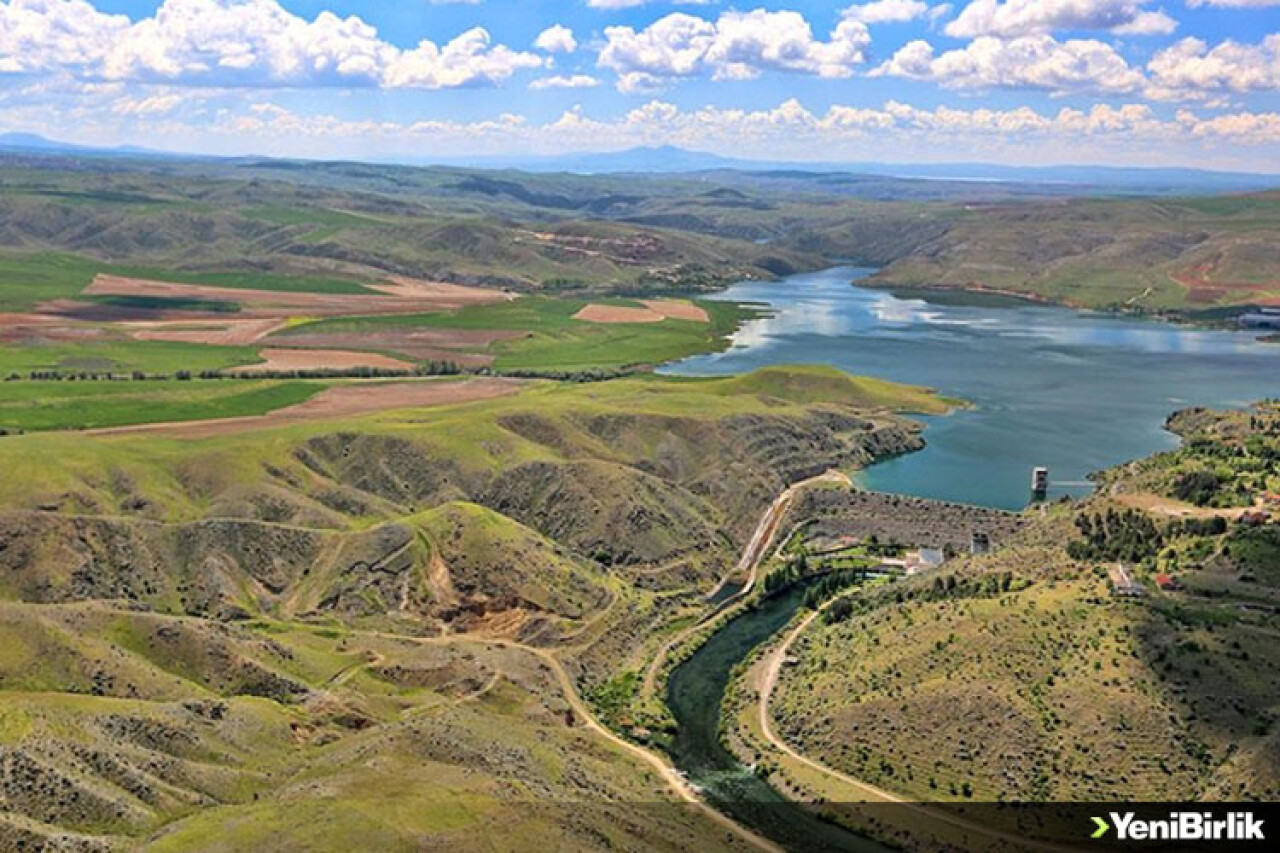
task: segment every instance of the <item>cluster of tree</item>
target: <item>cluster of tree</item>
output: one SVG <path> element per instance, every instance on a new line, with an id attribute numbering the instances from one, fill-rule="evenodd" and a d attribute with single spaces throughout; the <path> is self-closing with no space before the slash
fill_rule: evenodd
<path id="1" fill-rule="evenodd" d="M 414 369 L 400 369 L 359 366 L 347 368 L 317 368 L 286 370 L 259 370 L 248 367 L 246 371 L 229 374 L 215 370 L 200 372 L 199 377 L 203 379 L 233 378 L 270 379 L 318 379 L 341 378 L 400 378 L 416 376 L 460 375 L 466 371 L 454 361 L 432 361 L 425 362 Z M 190 378 L 190 372 L 179 370 L 176 379 Z"/>
<path id="2" fill-rule="evenodd" d="M 1255 434 L 1246 439 L 1244 446 L 1247 453 L 1252 457 L 1266 463 L 1272 463 L 1280 459 L 1280 442 L 1269 440 L 1265 434 Z"/>
<path id="3" fill-rule="evenodd" d="M 1250 419 L 1250 428 L 1251 432 L 1271 436 L 1280 435 L 1280 417 L 1272 417 L 1261 415 L 1253 415 Z M 1277 335 L 1277 340 L 1280 340 L 1280 335 Z"/>
<path id="4" fill-rule="evenodd" d="M 980 598 L 993 598 L 1007 592 L 1024 589 L 1031 584 L 1029 580 L 1016 578 L 1008 571 L 971 576 L 958 576 L 954 574 L 934 577 L 932 584 L 920 587 L 895 585 L 890 593 L 874 599 L 858 596 L 846 596 L 832 603 L 824 612 L 824 619 L 829 625 L 843 622 L 856 613 L 865 612 L 888 603 L 899 604 L 909 601 L 935 601 L 947 599 Z"/>
<path id="5" fill-rule="evenodd" d="M 1173 485 L 1172 494 L 1175 498 L 1199 506 L 1208 506 L 1218 494 L 1222 486 L 1223 481 L 1216 472 L 1208 470 L 1196 470 L 1186 472 L 1179 476 Z"/>
<path id="6" fill-rule="evenodd" d="M 764 576 L 763 587 L 766 594 L 789 587 L 808 573 L 808 558 L 803 552 L 791 559 L 781 568 Z"/>
<path id="7" fill-rule="evenodd" d="M 867 552 L 872 555 L 887 557 L 901 557 L 907 547 L 892 540 L 881 542 L 876 534 L 872 534 L 866 538 L 865 545 Z"/>
<path id="8" fill-rule="evenodd" d="M 1083 538 L 1069 543 L 1067 549 L 1070 556 L 1077 560 L 1119 560 L 1136 563 L 1155 556 L 1164 544 L 1164 535 L 1147 514 L 1134 510 L 1117 511 L 1110 507 L 1105 513 L 1090 514 L 1084 512 L 1076 518 L 1075 523 Z"/>
<path id="9" fill-rule="evenodd" d="M 33 370 L 24 375 L 13 371 L 5 377 L 5 381 L 12 382 L 26 380 L 35 381 L 113 381 L 122 382 L 156 380 L 169 378 L 168 374 L 151 374 L 140 371 L 133 371 L 126 373 L 120 373 L 105 371 L 79 371 Z"/>
<path id="10" fill-rule="evenodd" d="M 855 602 L 852 596 L 844 596 L 834 601 L 823 613 L 823 619 L 826 624 L 832 625 L 842 623 L 855 613 Z"/>
<path id="11" fill-rule="evenodd" d="M 938 600 L 946 598 L 990 598 L 1011 590 L 1014 586 L 1014 576 L 1008 571 L 974 576 L 958 577 L 954 574 L 935 577 L 931 586 L 921 594 L 925 600 Z"/>
<path id="12" fill-rule="evenodd" d="M 1166 538 L 1175 538 L 1181 536 L 1191 536 L 1198 537 L 1222 535 L 1227 532 L 1228 528 L 1227 520 L 1219 515 L 1211 518 L 1187 518 L 1172 522 L 1166 529 Z"/>
<path id="13" fill-rule="evenodd" d="M 815 609 L 838 592 L 850 586 L 865 582 L 867 575 L 867 569 L 860 567 L 834 571 L 824 576 L 807 589 L 803 601 L 803 606 L 808 609 Z"/>
<path id="14" fill-rule="evenodd" d="M 460 375 L 468 371 L 456 362 L 445 360 L 430 360 L 412 369 L 394 369 L 373 367 L 325 368 L 287 370 L 254 370 L 232 373 L 219 370 L 206 370 L 196 373 L 189 370 L 178 370 L 172 373 L 151 373 L 135 370 L 131 372 L 34 370 L 24 374 L 11 372 L 4 379 L 9 382 L 25 380 L 34 381 L 151 381 L 175 379 L 180 381 L 227 379 L 319 379 L 342 378 L 399 378 L 417 376 L 443 376 Z"/>
<path id="15" fill-rule="evenodd" d="M 233 373 L 220 370 L 205 370 L 197 373 L 187 370 L 165 373 L 89 371 L 34 370 L 24 374 L 10 372 L 4 381 L 130 381 L 212 379 L 236 378 L 251 379 L 401 378 L 419 376 L 450 376 L 457 375 L 504 376 L 519 378 L 537 378 L 579 383 L 598 382 L 627 377 L 649 371 L 652 366 L 640 364 L 608 368 L 591 368 L 575 370 L 495 370 L 489 367 L 470 369 L 450 360 L 429 360 L 410 370 L 372 367 L 320 368 L 285 370 L 254 369 L 251 365 L 244 370 Z"/>
<path id="16" fill-rule="evenodd" d="M 498 375 L 519 378 L 537 378 L 580 383 L 598 382 L 630 376 L 647 371 L 650 367 L 646 365 L 634 365 L 614 368 L 593 368 L 577 370 L 537 370 L 521 369 L 496 371 L 486 367 L 475 372 L 479 375 Z"/>

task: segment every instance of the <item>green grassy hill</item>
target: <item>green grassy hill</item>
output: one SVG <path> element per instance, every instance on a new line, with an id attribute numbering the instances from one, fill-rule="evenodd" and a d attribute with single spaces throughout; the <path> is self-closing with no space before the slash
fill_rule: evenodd
<path id="1" fill-rule="evenodd" d="M 55 158 L 17 167 L 0 158 L 0 307 L 13 308 L 78 292 L 96 271 L 266 289 L 360 292 L 361 285 L 395 273 L 458 282 L 547 291 L 655 292 L 708 290 L 745 277 L 769 277 L 851 260 L 885 268 L 872 282 L 904 287 L 997 289 L 1075 305 L 1149 311 L 1199 311 L 1278 300 L 1276 234 L 1280 226 L 1280 203 L 1275 192 L 1192 198 L 1081 198 L 1073 188 L 1060 199 L 996 191 L 929 194 L 904 184 L 863 199 L 841 182 L 716 172 L 693 176 L 586 176 L 342 164 L 266 162 L 156 166 L 145 161 L 120 161 L 107 168 Z"/>
<path id="2" fill-rule="evenodd" d="M 796 664 L 785 669 L 772 708 L 777 729 L 795 748 L 827 765 L 887 790 L 926 800 L 1037 801 L 1053 802 L 1272 799 L 1280 792 L 1274 700 L 1280 666 L 1274 647 L 1276 624 L 1275 523 L 1251 528 L 1239 522 L 1132 509 L 1131 501 L 1157 483 L 1176 484 L 1189 467 L 1213 458 L 1238 473 L 1222 482 L 1223 494 L 1261 493 L 1278 426 L 1273 405 L 1250 412 L 1187 412 L 1173 419 L 1187 439 L 1183 449 L 1108 471 L 1101 494 L 1080 506 L 1055 507 L 991 556 L 966 558 L 936 573 L 847 597 L 848 606 L 831 609 L 791 647 Z M 1121 561 L 1145 592 L 1138 598 L 1116 596 L 1107 568 Z M 1158 586 L 1160 572 L 1176 578 L 1172 588 Z"/>
<path id="3" fill-rule="evenodd" d="M 829 466 L 860 466 L 877 454 L 919 447 L 918 429 L 887 410 L 889 386 L 876 386 L 876 410 L 868 412 L 835 373 L 797 368 L 740 380 L 670 380 L 652 376 L 581 385 L 540 384 L 504 400 L 300 424 L 197 440 L 148 435 L 90 436 L 50 433 L 0 437 L 0 621 L 1 851 L 55 842 L 73 849 L 241 849 L 263 843 L 282 850 L 417 849 L 427 840 L 456 849 L 488 849 L 477 828 L 500 822 L 522 840 L 560 849 L 737 849 L 739 844 L 696 812 L 671 807 L 653 769 L 584 727 L 554 667 L 585 696 L 643 659 L 703 603 L 702 595 L 733 562 L 761 510 L 785 484 Z M 920 408 L 921 391 L 903 387 L 897 408 Z"/>
<path id="4" fill-rule="evenodd" d="M 0 168 L 0 308 L 12 310 L 79 293 L 97 273 L 244 288 L 335 293 L 363 293 L 362 285 L 396 274 L 453 282 L 538 290 L 581 289 L 659 291 L 703 289 L 804 264 L 796 255 L 780 262 L 778 254 L 743 240 L 610 222 L 588 210 L 561 210 L 555 217 L 517 216 L 507 208 L 462 209 L 432 196 L 405 199 L 375 192 L 309 187 L 290 182 L 185 176 L 155 171 L 142 164 L 89 174 L 62 167 L 55 159 L 47 169 Z"/>
<path id="5" fill-rule="evenodd" d="M 1265 193 L 1204 199 L 1135 200 L 1080 199 L 1055 203 L 1012 203 L 972 206 L 950 221 L 946 228 L 890 262 L 874 279 L 879 283 L 903 286 L 993 288 L 1074 305 L 1150 311 L 1179 310 L 1206 311 L 1220 306 L 1280 302 L 1280 262 L 1275 239 L 1280 222 L 1280 193 Z"/>

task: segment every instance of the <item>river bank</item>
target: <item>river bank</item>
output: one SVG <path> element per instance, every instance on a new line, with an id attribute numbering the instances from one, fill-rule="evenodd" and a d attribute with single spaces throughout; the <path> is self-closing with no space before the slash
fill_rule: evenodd
<path id="1" fill-rule="evenodd" d="M 788 625 L 801 606 L 811 580 L 763 598 L 724 624 L 686 660 L 673 670 L 668 681 L 667 703 L 678 724 L 677 734 L 667 749 L 677 767 L 708 802 L 746 826 L 793 850 L 816 849 L 857 853 L 885 853 L 885 846 L 832 824 L 791 801 L 749 767 L 741 763 L 721 742 L 721 706 L 733 671 L 754 649 Z"/>

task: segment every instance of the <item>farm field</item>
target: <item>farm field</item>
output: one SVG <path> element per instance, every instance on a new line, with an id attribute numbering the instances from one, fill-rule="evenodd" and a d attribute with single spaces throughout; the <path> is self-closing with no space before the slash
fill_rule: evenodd
<path id="1" fill-rule="evenodd" d="M 314 292 L 291 286 L 275 292 L 247 287 L 274 283 L 263 279 L 238 279 L 247 289 L 231 290 L 218 278 L 199 277 L 218 285 L 96 275 L 79 291 L 59 291 L 56 298 L 4 314 L 0 342 L 0 408 L 4 430 L 87 429 L 161 422 L 261 416 L 302 402 L 333 383 L 368 378 L 473 372 L 596 377 L 647 371 L 664 362 L 725 347 L 730 334 L 755 312 L 734 304 L 667 299 L 646 303 L 612 298 L 597 302 L 541 296 L 517 296 L 490 289 L 399 279 L 370 284 L 364 295 L 331 288 Z M 648 312 L 640 322 L 577 317 L 587 306 Z M 229 381 L 240 375 L 256 377 L 253 385 Z M 59 274 L 57 259 L 49 259 L 53 276 Z"/>
<path id="2" fill-rule="evenodd" d="M 293 381 L 244 381 L 200 382 L 169 380 L 141 381 L 9 382 L 0 387 L 0 429 L 10 432 L 67 429 L 88 429 L 172 421 L 251 416 L 304 402 L 324 388 L 321 383 Z"/>
<path id="3" fill-rule="evenodd" d="M 597 322 L 577 316 L 590 304 L 644 310 L 641 304 L 627 299 L 588 303 L 571 299 L 525 297 L 511 302 L 464 308 L 452 313 L 401 317 L 346 318 L 299 324 L 271 337 L 282 343 L 344 342 L 347 346 L 369 338 L 394 353 L 400 347 L 430 346 L 443 359 L 456 350 L 459 360 L 481 355 L 495 370 L 568 372 L 653 365 L 722 347 L 728 335 L 744 320 L 756 315 L 748 308 L 717 302 L 683 303 L 703 311 L 707 320 L 653 315 L 634 322 Z M 424 330 L 441 330 L 441 334 L 429 335 Z"/>
<path id="4" fill-rule="evenodd" d="M 148 374 L 168 374 L 182 370 L 194 373 L 223 370 L 259 361 L 256 349 L 237 346 L 221 347 L 210 345 L 160 341 L 135 341 L 119 339 L 96 342 L 53 341 L 37 343 L 29 342 L 0 344 L 0 375 L 21 377 L 33 373 L 53 373 L 67 375 L 106 373 L 129 374 L 136 371 Z"/>

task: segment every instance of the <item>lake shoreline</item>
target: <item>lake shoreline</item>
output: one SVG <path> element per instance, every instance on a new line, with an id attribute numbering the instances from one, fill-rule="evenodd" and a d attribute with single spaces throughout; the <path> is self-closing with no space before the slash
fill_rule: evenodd
<path id="1" fill-rule="evenodd" d="M 928 447 L 919 453 L 882 461 L 859 473 L 862 486 L 874 490 L 1018 511 L 1031 501 L 1030 476 L 1034 467 L 1051 468 L 1050 499 L 1088 495 L 1089 473 L 1175 446 L 1162 425 L 1171 412 L 1194 405 L 1236 409 L 1252 400 L 1274 395 L 1277 347 L 1259 342 L 1256 333 L 1201 328 L 1143 317 L 1073 309 L 991 294 L 909 293 L 861 284 L 877 271 L 868 268 L 839 267 L 773 282 L 743 282 L 714 298 L 768 308 L 766 316 L 742 323 L 725 352 L 697 356 L 659 368 L 663 375 L 704 376 L 730 375 L 776 364 L 823 363 L 850 373 L 927 387 L 970 404 L 941 418 L 926 418 Z"/>

